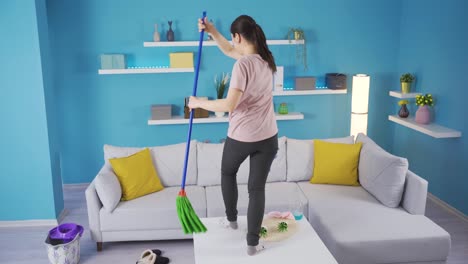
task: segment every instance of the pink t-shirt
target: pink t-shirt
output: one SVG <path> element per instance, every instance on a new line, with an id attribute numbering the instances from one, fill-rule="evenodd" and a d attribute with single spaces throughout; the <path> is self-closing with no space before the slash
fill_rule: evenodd
<path id="1" fill-rule="evenodd" d="M 237 89 L 243 92 L 238 104 L 229 115 L 230 122 L 229 123 L 228 136 L 233 139 L 244 142 L 254 142 L 263 140 L 271 137 L 277 134 L 278 130 L 274 111 L 272 95 L 272 84 L 273 74 L 266 61 L 263 60 L 259 54 L 252 54 L 244 56 L 236 61 L 233 67 L 230 85 L 230 89 Z"/>

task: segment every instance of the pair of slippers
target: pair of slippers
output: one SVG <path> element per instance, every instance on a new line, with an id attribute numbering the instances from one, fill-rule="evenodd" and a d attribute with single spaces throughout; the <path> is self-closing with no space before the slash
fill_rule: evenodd
<path id="1" fill-rule="evenodd" d="M 161 250 L 155 249 L 152 250 L 148 249 L 142 253 L 140 259 L 135 263 L 138 264 L 168 264 L 170 260 L 169 259 L 169 258 L 161 256 L 162 253 Z"/>

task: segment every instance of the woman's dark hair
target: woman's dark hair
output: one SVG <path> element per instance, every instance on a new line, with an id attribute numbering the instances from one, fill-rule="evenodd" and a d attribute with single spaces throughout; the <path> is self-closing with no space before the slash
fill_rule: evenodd
<path id="1" fill-rule="evenodd" d="M 259 54 L 268 64 L 272 72 L 276 72 L 276 65 L 273 56 L 271 52 L 268 48 L 265 35 L 261 27 L 257 24 L 253 18 L 247 15 L 241 15 L 232 22 L 230 30 L 233 35 L 237 33 L 241 35 L 248 41 L 254 44 Z"/>

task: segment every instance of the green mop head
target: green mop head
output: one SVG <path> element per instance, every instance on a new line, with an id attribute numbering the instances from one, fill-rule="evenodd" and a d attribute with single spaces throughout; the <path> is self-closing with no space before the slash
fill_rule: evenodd
<path id="1" fill-rule="evenodd" d="M 206 232 L 207 229 L 196 214 L 189 200 L 186 195 L 185 190 L 181 189 L 176 200 L 177 211 L 180 222 L 183 228 L 184 233 L 186 234 Z"/>

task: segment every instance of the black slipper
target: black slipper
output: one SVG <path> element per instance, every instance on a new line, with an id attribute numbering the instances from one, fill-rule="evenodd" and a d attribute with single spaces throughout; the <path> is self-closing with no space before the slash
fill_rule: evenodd
<path id="1" fill-rule="evenodd" d="M 158 256 L 160 256 L 162 254 L 161 250 L 157 249 L 152 249 L 151 251 Z"/>
<path id="2" fill-rule="evenodd" d="M 169 258 L 161 256 L 157 256 L 155 262 L 155 264 L 168 264 L 170 260 L 169 259 Z"/>

